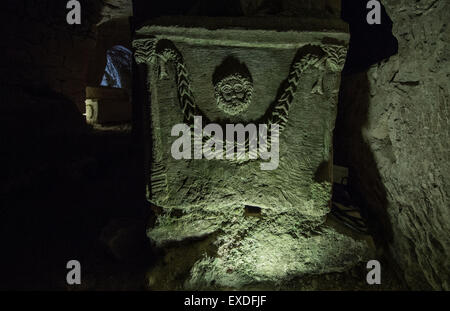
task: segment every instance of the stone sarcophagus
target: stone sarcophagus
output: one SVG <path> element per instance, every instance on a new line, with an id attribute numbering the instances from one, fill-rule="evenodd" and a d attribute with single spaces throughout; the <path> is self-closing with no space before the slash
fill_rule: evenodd
<path id="1" fill-rule="evenodd" d="M 339 23 L 327 22 L 298 23 L 290 19 L 260 18 L 204 19 L 202 24 L 195 20 L 162 18 L 138 30 L 133 44 L 137 63 L 147 64 L 149 104 L 147 119 L 148 124 L 148 142 L 152 147 L 147 159 L 149 173 L 147 193 L 150 202 L 162 209 L 153 227 L 148 228 L 148 236 L 157 246 L 173 245 L 178 242 L 208 237 L 216 252 L 203 254 L 190 267 L 182 288 L 245 288 L 253 284 L 273 282 L 278 284 L 296 277 L 333 272 L 345 271 L 367 256 L 367 246 L 362 242 L 339 233 L 325 223 L 331 197 L 332 135 L 335 121 L 341 70 L 345 61 L 349 35 Z"/>

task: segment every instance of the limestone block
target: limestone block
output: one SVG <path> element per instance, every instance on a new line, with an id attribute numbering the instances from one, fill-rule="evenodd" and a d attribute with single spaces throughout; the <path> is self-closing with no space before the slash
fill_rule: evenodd
<path id="1" fill-rule="evenodd" d="M 147 158 L 149 171 L 148 199 L 163 210 L 154 226 L 148 229 L 148 237 L 159 247 L 191 238 L 200 238 L 216 233 L 217 256 L 206 255 L 195 263 L 185 284 L 185 288 L 200 288 L 214 286 L 238 288 L 250 283 L 283 281 L 295 276 L 346 270 L 367 256 L 367 245 L 342 234 L 324 225 L 331 196 L 331 148 L 341 70 L 345 59 L 348 34 L 341 31 L 313 31 L 293 28 L 287 31 L 262 30 L 246 20 L 234 19 L 219 25 L 209 25 L 205 28 L 165 26 L 162 20 L 160 25 L 149 25 L 138 30 L 134 44 L 136 61 L 147 65 L 151 105 L 148 119 L 150 123 L 152 152 Z M 195 115 L 201 115 L 206 124 L 278 124 L 280 128 L 279 151 L 279 166 L 273 170 L 261 170 L 261 164 L 266 160 L 210 160 L 204 159 L 176 160 L 171 153 L 172 144 L 180 137 L 170 135 L 174 125 L 184 123 L 192 126 Z M 280 26 L 280 20 L 266 21 L 264 25 Z M 240 24 L 253 25 L 253 29 L 233 27 Z"/>
<path id="2" fill-rule="evenodd" d="M 101 124 L 112 123 L 127 122 L 131 121 L 132 108 L 128 94 L 124 89 L 101 87 L 97 88 L 93 87 L 86 87 L 86 119 L 88 123 L 97 123 Z"/>

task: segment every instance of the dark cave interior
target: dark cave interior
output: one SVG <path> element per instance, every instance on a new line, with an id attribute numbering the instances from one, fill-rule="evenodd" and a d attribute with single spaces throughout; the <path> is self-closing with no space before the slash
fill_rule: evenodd
<path id="1" fill-rule="evenodd" d="M 445 19 L 449 17 L 449 4 L 422 0 L 418 6 L 410 9 L 406 0 L 399 0 L 393 4 L 383 1 L 381 25 L 368 25 L 366 21 L 367 1 L 344 0 L 340 1 L 244 0 L 222 1 L 191 0 L 177 1 L 133 0 L 81 1 L 84 22 L 80 25 L 66 25 L 66 7 L 52 0 L 36 1 L 8 1 L 2 12 L 2 28 L 9 30 L 1 48 L 7 53 L 2 59 L 1 89 L 4 97 L 1 107 L 3 173 L 1 187 L 0 223 L 2 252 L 0 268 L 0 290 L 73 290 L 66 284 L 67 262 L 75 258 L 83 264 L 83 284 L 74 290 L 146 290 L 149 282 L 146 278 L 151 267 L 156 278 L 166 272 L 161 266 L 171 260 L 173 269 L 161 289 L 180 289 L 179 284 L 202 254 L 215 254 L 214 234 L 167 244 L 164 248 L 156 247 L 146 235 L 146 229 L 155 225 L 161 208 L 146 200 L 146 155 L 153 146 L 146 144 L 148 125 L 142 116 L 149 115 L 148 73 L 142 64 L 137 64 L 131 53 L 137 30 L 161 17 L 194 19 L 200 24 L 224 18 L 232 24 L 238 20 L 287 19 L 290 23 L 307 18 L 344 21 L 348 26 L 350 36 L 349 47 L 341 77 L 333 139 L 333 165 L 348 168 L 348 186 L 334 188 L 333 200 L 349 194 L 352 204 L 359 208 L 374 244 L 374 249 L 386 272 L 381 290 L 425 289 L 446 290 L 450 289 L 448 197 L 449 193 L 448 146 L 450 56 L 442 47 L 450 41 Z M 365 264 L 358 264 L 348 274 L 338 272 L 294 278 L 286 286 L 296 289 L 355 290 L 373 290 L 358 276 L 367 274 Z M 245 216 L 257 219 L 261 217 L 261 207 L 245 203 Z M 420 136 L 414 129 L 432 124 L 429 136 Z M 429 25 L 431 20 L 434 28 L 423 34 L 415 25 Z M 102 113 L 101 103 L 107 103 L 117 108 Z M 420 108 L 424 100 L 437 102 L 428 109 Z M 170 216 L 181 219 L 183 212 L 173 208 Z M 360 234 L 347 229 L 340 229 L 351 236 Z M 274 289 L 265 283 L 257 289 Z M 423 181 L 411 182 L 427 174 Z M 429 67 L 418 67 L 420 60 Z M 322 282 L 324 276 L 334 282 Z"/>

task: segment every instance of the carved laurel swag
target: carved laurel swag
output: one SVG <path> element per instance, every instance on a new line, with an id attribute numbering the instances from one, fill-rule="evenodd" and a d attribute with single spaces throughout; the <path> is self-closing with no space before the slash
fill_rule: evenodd
<path id="1" fill-rule="evenodd" d="M 338 45 L 308 45 L 301 47 L 298 51 L 290 68 L 289 75 L 285 81 L 285 85 L 284 90 L 274 103 L 270 107 L 261 123 L 266 124 L 269 130 L 272 124 L 278 125 L 280 134 L 287 125 L 289 114 L 289 110 L 294 98 L 295 93 L 300 82 L 302 74 L 309 70 L 317 69 L 321 72 L 319 80 L 323 78 L 323 74 L 327 70 L 334 72 L 340 72 L 344 65 L 347 52 L 346 47 Z M 172 62 L 175 68 L 176 74 L 176 80 L 180 105 L 186 123 L 192 127 L 194 124 L 194 116 L 202 116 L 205 123 L 209 123 L 207 117 L 200 111 L 196 105 L 187 69 L 181 54 L 173 42 L 165 39 L 150 38 L 148 39 L 140 39 L 133 41 L 136 62 L 142 64 L 156 64 L 160 72 L 160 77 L 166 76 L 165 67 L 167 63 Z M 248 137 L 245 143 L 247 152 L 250 144 Z M 210 141 L 211 137 L 205 137 L 204 142 Z M 317 93 L 323 94 L 322 90 L 318 88 Z M 266 142 L 270 145 L 270 134 Z M 221 145 L 226 146 L 226 139 Z"/>

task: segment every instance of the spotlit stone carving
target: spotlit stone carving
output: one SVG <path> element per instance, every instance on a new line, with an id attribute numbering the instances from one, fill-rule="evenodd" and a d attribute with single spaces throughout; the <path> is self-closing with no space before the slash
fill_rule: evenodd
<path id="1" fill-rule="evenodd" d="M 147 137 L 151 151 L 147 155 L 148 174 L 147 197 L 157 212 L 155 223 L 148 228 L 147 235 L 157 248 L 173 247 L 170 252 L 176 253 L 184 241 L 200 241 L 191 262 L 180 264 L 188 273 L 170 283 L 159 279 L 159 272 L 173 269 L 176 264 L 158 266 L 149 273 L 149 287 L 156 289 L 243 289 L 264 284 L 288 284 L 292 278 L 349 270 L 370 255 L 368 247 L 364 241 L 342 234 L 326 222 L 331 194 L 332 133 L 334 125 L 341 70 L 345 58 L 348 36 L 345 32 L 307 32 L 299 26 L 295 31 L 262 30 L 258 25 L 239 29 L 225 21 L 212 30 L 189 27 L 148 25 L 137 31 L 138 38 L 133 41 L 136 63 L 146 65 L 141 74 L 148 74 L 148 93 L 151 104 L 147 106 L 146 121 L 151 132 Z M 211 124 L 230 124 L 279 126 L 279 165 L 276 170 L 262 171 L 260 164 L 267 160 L 261 157 L 243 161 L 196 158 L 195 116 L 201 117 L 200 125 Z M 194 148 L 188 148 L 194 156 L 178 159 L 171 156 L 171 145 L 177 137 L 172 135 L 173 125 L 183 123 L 193 129 Z M 233 151 L 244 145 L 246 154 L 251 141 L 247 134 L 243 144 L 230 144 Z M 197 146 L 205 146 L 208 134 L 203 133 Z"/>
<path id="2" fill-rule="evenodd" d="M 225 58 L 221 64 L 217 67 L 213 77 L 213 82 L 215 93 L 216 103 L 219 109 L 229 115 L 234 116 L 247 111 L 252 101 L 254 89 L 253 86 L 253 80 L 247 66 L 235 57 L 230 56 Z"/>
<path id="3" fill-rule="evenodd" d="M 235 74 L 227 77 L 220 81 L 215 87 L 215 95 L 217 100 L 217 104 L 220 109 L 226 113 L 233 116 L 243 112 L 247 110 L 251 102 L 253 91 L 253 86 L 251 81 L 247 78 L 239 74 Z"/>

